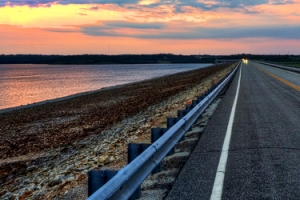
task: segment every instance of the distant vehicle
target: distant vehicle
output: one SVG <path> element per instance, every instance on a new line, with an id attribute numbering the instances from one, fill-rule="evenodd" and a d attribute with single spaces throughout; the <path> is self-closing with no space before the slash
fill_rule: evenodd
<path id="1" fill-rule="evenodd" d="M 248 59 L 244 58 L 242 60 L 244 64 L 248 64 Z"/>

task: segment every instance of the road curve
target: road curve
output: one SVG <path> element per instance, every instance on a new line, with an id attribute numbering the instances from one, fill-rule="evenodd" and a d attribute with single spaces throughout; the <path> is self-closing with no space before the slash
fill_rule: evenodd
<path id="1" fill-rule="evenodd" d="M 286 71 L 261 64 L 250 62 L 246 64 L 242 64 L 231 85 L 224 96 L 221 103 L 210 120 L 198 143 L 172 188 L 166 199 L 274 199 L 300 199 L 300 92 L 300 74 Z M 228 131 L 231 133 L 228 150 L 224 149 L 224 139 Z M 223 179 L 218 179 L 215 184 L 216 174 L 223 175 Z M 224 151 L 227 156 L 225 161 L 220 159 Z M 230 116 L 234 118 L 230 128 Z M 213 190 L 221 195 L 212 195 Z M 236 107 L 232 106 L 236 97 Z M 219 166 L 225 163 L 224 168 Z"/>

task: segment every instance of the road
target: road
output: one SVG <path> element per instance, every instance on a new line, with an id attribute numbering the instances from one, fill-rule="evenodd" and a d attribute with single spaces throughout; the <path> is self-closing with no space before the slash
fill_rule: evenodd
<path id="1" fill-rule="evenodd" d="M 242 64 L 233 81 L 223 98 L 221 103 L 210 120 L 197 145 L 181 172 L 166 199 L 274 199 L 300 199 L 300 74 L 286 71 L 250 61 Z"/>

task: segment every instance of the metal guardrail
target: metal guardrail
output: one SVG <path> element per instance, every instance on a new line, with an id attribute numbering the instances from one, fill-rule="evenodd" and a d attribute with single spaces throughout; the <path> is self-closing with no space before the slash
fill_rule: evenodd
<path id="1" fill-rule="evenodd" d="M 232 79 L 240 64 L 239 62 L 232 71 L 221 83 L 190 111 L 173 126 L 157 140 L 152 144 L 130 163 L 119 171 L 116 175 L 112 178 L 104 185 L 90 196 L 87 200 L 91 200 L 122 199 L 129 199 L 133 193 L 137 190 L 142 183 L 147 177 L 160 163 L 163 159 L 172 149 L 177 143 L 192 126 L 195 122 L 212 102 L 227 85 Z"/>
<path id="2" fill-rule="evenodd" d="M 255 61 L 255 62 L 267 65 L 278 68 L 286 70 L 295 72 L 300 73 L 300 69 L 298 68 L 284 66 L 270 63 L 258 61 Z"/>

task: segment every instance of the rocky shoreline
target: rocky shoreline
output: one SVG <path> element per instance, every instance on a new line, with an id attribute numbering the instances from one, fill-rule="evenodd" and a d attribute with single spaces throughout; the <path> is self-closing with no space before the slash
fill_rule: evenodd
<path id="1" fill-rule="evenodd" d="M 176 116 L 177 110 L 183 108 L 187 100 L 194 99 L 211 86 L 212 82 L 216 82 L 228 73 L 233 66 L 232 64 L 223 64 L 210 68 L 206 68 L 141 82 L 130 84 L 112 89 L 84 95 L 75 98 L 47 104 L 8 113 L 0 114 L 0 151 L 0 189 L 0 199 L 73 199 L 85 199 L 87 195 L 87 172 L 92 169 L 119 169 L 126 165 L 127 155 L 127 144 L 131 142 L 142 142 L 149 143 L 151 127 L 166 127 L 166 116 Z"/>

